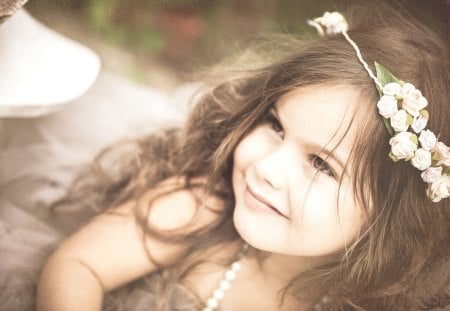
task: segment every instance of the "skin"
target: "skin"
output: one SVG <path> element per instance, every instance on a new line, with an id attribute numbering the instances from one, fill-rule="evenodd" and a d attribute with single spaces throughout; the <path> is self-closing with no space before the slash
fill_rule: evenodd
<path id="1" fill-rule="evenodd" d="M 156 261 L 168 263 L 177 259 L 183 250 L 182 246 L 164 243 L 154 238 L 147 238 L 143 244 L 141 230 L 135 219 L 135 208 L 146 211 L 149 202 L 159 193 L 175 188 L 182 184 L 182 180 L 174 177 L 164 181 L 149 191 L 136 202 L 130 202 L 117 208 L 114 213 L 104 213 L 96 217 L 63 242 L 51 256 L 44 267 L 39 280 L 37 294 L 37 310 L 53 311 L 88 310 L 101 310 L 102 301 L 104 293 L 115 289 L 155 271 L 157 267 L 154 262 L 149 259 L 145 248 L 150 250 Z M 208 209 L 200 208 L 202 212 L 194 223 L 186 227 L 196 212 L 196 199 L 190 191 L 181 190 L 159 198 L 154 203 L 149 222 L 164 230 L 173 230 L 183 227 L 186 233 L 212 221 L 216 215 Z M 207 284 L 200 292 L 201 297 L 208 295 L 211 285 Z M 215 204 L 220 204 L 213 198 L 206 198 L 206 204 Z M 172 209 L 177 206 L 176 218 L 172 213 L 162 212 Z"/>
<path id="2" fill-rule="evenodd" d="M 234 220 L 235 225 L 242 238 L 255 248 L 275 253 L 293 256 L 325 256 L 342 249 L 355 239 L 363 222 L 363 218 L 354 201 L 349 176 L 343 172 L 343 166 L 348 158 L 356 135 L 354 127 L 345 135 L 344 134 L 350 123 L 357 91 L 349 87 L 312 86 L 298 89 L 286 94 L 279 99 L 267 121 L 256 128 L 239 143 L 234 154 L 234 165 L 232 178 L 236 201 Z M 322 148 L 335 151 L 328 157 Z M 339 188 L 339 182 L 342 177 L 342 182 Z M 342 137 L 342 142 L 337 145 Z"/>
<path id="3" fill-rule="evenodd" d="M 349 87 L 314 86 L 295 90 L 281 97 L 275 106 L 276 121 L 272 117 L 256 128 L 240 142 L 235 151 L 232 181 L 236 200 L 234 219 L 235 225 L 242 238 L 253 247 L 273 253 L 262 265 L 253 258 L 245 258 L 242 262 L 242 271 L 223 301 L 222 306 L 232 310 L 301 310 L 297 302 L 288 301 L 282 308 L 278 305 L 278 293 L 294 275 L 310 265 L 320 263 L 315 257 L 325 257 L 343 248 L 356 237 L 363 221 L 363 217 L 353 201 L 348 176 L 343 175 L 341 189 L 338 182 L 343 172 L 337 161 L 330 157 L 325 164 L 322 146 L 333 149 L 349 123 L 357 92 Z M 150 237 L 143 244 L 141 231 L 134 218 L 134 208 L 146 210 L 148 203 L 157 193 L 182 184 L 181 179 L 174 177 L 159 184 L 136 202 L 131 202 L 117 208 L 114 214 L 99 215 L 64 242 L 50 258 L 42 273 L 38 287 L 37 310 L 100 310 L 104 293 L 112 290 L 155 271 L 157 267 L 147 256 L 146 246 L 158 262 L 170 262 L 176 260 L 183 249 L 179 246 L 165 243 Z M 187 227 L 196 211 L 196 200 L 190 191 L 181 190 L 159 198 L 155 202 L 148 220 L 163 230 L 193 230 L 214 220 L 217 214 L 200 207 L 199 217 Z M 187 278 L 194 285 L 200 297 L 207 299 L 223 276 L 223 267 L 198 271 Z M 333 153 L 343 161 L 347 159 L 356 133 L 351 129 Z M 211 259 L 217 259 L 224 255 L 236 252 L 240 246 L 234 243 L 204 254 Z M 221 203 L 214 198 L 206 198 L 208 205 L 220 208 Z M 177 217 L 168 211 L 177 206 Z M 336 198 L 339 190 L 340 194 L 339 205 Z M 256 299 L 248 299 L 249 292 Z M 305 310 L 311 306 L 306 301 Z M 268 201 L 276 210 L 267 206 Z M 251 194 L 247 188 L 258 195 Z"/>

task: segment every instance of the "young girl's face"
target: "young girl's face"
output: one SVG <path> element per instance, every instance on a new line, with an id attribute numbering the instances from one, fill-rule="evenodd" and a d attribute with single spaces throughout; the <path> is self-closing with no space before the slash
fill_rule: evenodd
<path id="1" fill-rule="evenodd" d="M 296 89 L 282 96 L 274 106 L 264 122 L 249 133 L 237 146 L 234 153 L 234 163 L 232 179 L 236 203 L 234 215 L 234 223 L 242 238 L 255 248 L 271 252 L 300 256 L 316 256 L 327 255 L 342 249 L 355 239 L 364 220 L 363 214 L 355 203 L 350 177 L 343 167 L 347 161 L 356 135 L 355 126 L 350 126 L 350 130 L 345 134 L 350 124 L 358 93 L 354 88 L 341 86 L 310 86 Z"/>

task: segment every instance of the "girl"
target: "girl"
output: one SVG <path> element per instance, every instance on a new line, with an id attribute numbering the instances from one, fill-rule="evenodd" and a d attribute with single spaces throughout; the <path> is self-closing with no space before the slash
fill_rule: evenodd
<path id="1" fill-rule="evenodd" d="M 196 98 L 196 104 L 185 126 L 147 137 L 118 149 L 107 150 L 97 159 L 98 181 L 83 179 L 62 203 L 81 202 L 108 210 L 93 219 L 63 243 L 49 259 L 42 273 L 37 296 L 39 310 L 98 310 L 102 308 L 144 310 L 291 310 L 328 309 L 407 310 L 442 308 L 450 305 L 449 250 L 449 150 L 445 143 L 450 143 L 449 69 L 448 49 L 435 34 L 405 12 L 382 7 L 358 12 L 359 18 L 348 18 L 348 23 L 336 12 L 309 22 L 326 36 L 301 41 L 285 37 L 271 43 L 275 53 L 257 67 L 217 75 L 207 89 Z M 118 300 L 122 294 L 130 299 Z"/>

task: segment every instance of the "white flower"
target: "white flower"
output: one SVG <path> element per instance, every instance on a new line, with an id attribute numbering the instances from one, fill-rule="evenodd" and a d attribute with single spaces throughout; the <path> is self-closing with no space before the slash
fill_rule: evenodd
<path id="1" fill-rule="evenodd" d="M 379 112 L 379 114 L 383 116 L 385 118 L 389 118 L 393 116 L 398 110 L 397 105 L 397 100 L 394 96 L 388 95 L 383 95 L 378 102 L 377 105 Z"/>
<path id="2" fill-rule="evenodd" d="M 409 126 L 407 120 L 408 122 L 408 113 L 404 110 L 399 110 L 398 112 L 393 115 L 390 119 L 390 123 L 393 129 L 398 132 L 402 132 L 407 130 Z"/>
<path id="3" fill-rule="evenodd" d="M 428 168 L 432 163 L 431 157 L 431 153 L 423 148 L 420 148 L 415 151 L 414 157 L 410 160 L 412 165 L 420 170 L 424 170 Z"/>
<path id="4" fill-rule="evenodd" d="M 441 175 L 441 176 L 438 181 L 432 183 L 428 185 L 427 193 L 428 197 L 434 202 L 438 202 L 442 199 L 444 199 L 450 197 L 450 176 L 445 175 Z"/>
<path id="5" fill-rule="evenodd" d="M 411 91 L 415 90 L 416 89 L 414 85 L 410 83 L 405 83 L 402 85 L 401 96 L 402 98 L 406 97 L 406 93 L 407 94 Z"/>
<path id="6" fill-rule="evenodd" d="M 415 117 L 411 126 L 411 127 L 416 133 L 420 133 L 426 126 L 428 121 L 429 120 L 421 115 L 420 115 L 416 117 Z"/>
<path id="7" fill-rule="evenodd" d="M 340 33 L 347 30 L 348 29 L 348 25 L 343 15 L 338 12 L 325 12 L 323 16 L 318 20 L 325 28 L 325 32 L 328 34 L 333 34 Z"/>
<path id="8" fill-rule="evenodd" d="M 390 139 L 389 143 L 391 146 L 391 151 L 394 156 L 398 159 L 403 159 L 410 160 L 414 155 L 414 153 L 417 148 L 417 144 L 414 140 L 416 139 L 416 135 L 412 133 L 408 132 L 400 132 Z"/>
<path id="9" fill-rule="evenodd" d="M 400 95 L 402 90 L 402 86 L 398 83 L 394 82 L 393 82 L 386 84 L 383 88 L 383 94 L 388 95 L 395 96 L 398 94 Z"/>
<path id="10" fill-rule="evenodd" d="M 428 151 L 431 151 L 435 146 L 437 142 L 437 139 L 435 135 L 432 131 L 428 130 L 424 130 L 420 132 L 419 141 L 421 145 L 422 148 Z"/>
<path id="11" fill-rule="evenodd" d="M 427 99 L 421 95 L 423 94 L 410 83 L 405 83 L 402 88 L 402 93 L 403 99 L 402 108 L 415 117 L 419 115 L 420 110 L 424 109 L 428 104 Z"/>
<path id="12" fill-rule="evenodd" d="M 437 154 L 439 156 L 439 160 L 437 163 L 437 165 L 441 165 L 450 166 L 450 147 L 446 146 L 445 144 L 441 142 L 437 142 L 434 150 Z"/>
<path id="13" fill-rule="evenodd" d="M 437 182 L 440 178 L 442 174 L 442 167 L 440 166 L 436 167 L 429 167 L 421 173 L 421 176 L 424 182 L 431 183 Z"/>

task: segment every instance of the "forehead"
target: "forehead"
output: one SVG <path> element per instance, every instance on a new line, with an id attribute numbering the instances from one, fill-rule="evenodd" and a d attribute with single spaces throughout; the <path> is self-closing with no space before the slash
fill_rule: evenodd
<path id="1" fill-rule="evenodd" d="M 282 122 L 287 131 L 293 134 L 295 139 L 300 143 L 306 143 L 323 147 L 330 150 L 339 144 L 335 151 L 341 158 L 346 159 L 352 147 L 356 133 L 356 126 L 354 126 L 355 110 L 358 106 L 360 94 L 355 87 L 345 86 L 316 85 L 314 86 L 301 87 L 285 94 L 280 97 L 276 104 L 276 107 Z"/>

